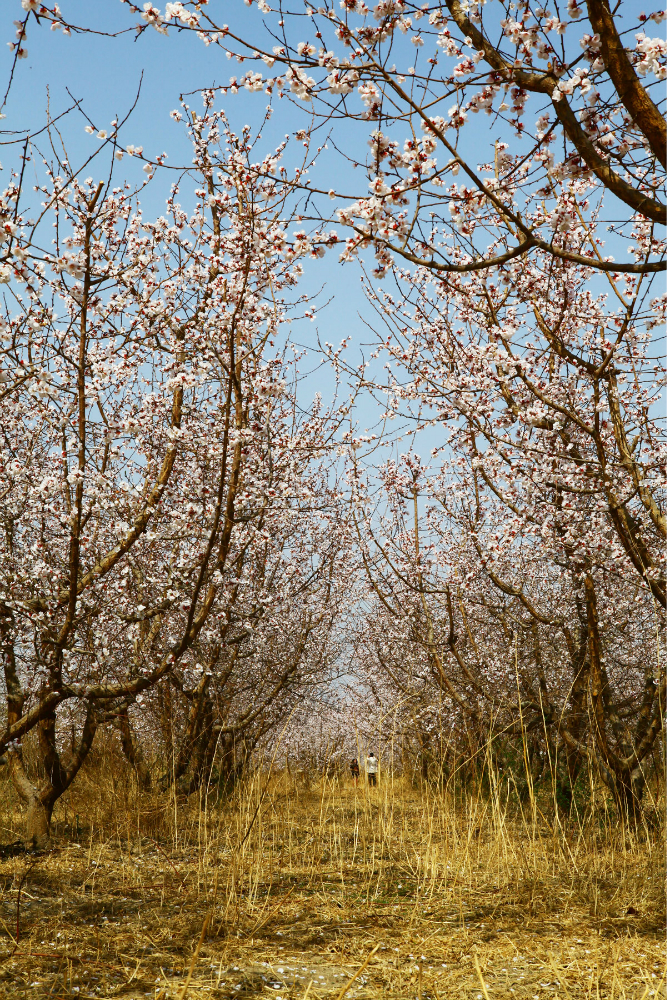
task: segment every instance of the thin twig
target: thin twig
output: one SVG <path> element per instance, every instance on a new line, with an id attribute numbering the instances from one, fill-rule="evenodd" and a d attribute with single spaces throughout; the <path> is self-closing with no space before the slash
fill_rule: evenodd
<path id="1" fill-rule="evenodd" d="M 373 957 L 380 947 L 380 943 L 378 943 L 372 950 L 358 970 L 354 974 L 350 980 L 343 986 L 337 996 L 336 1000 L 341 1000 L 355 981 L 362 973 L 366 968 Z"/>
<path id="2" fill-rule="evenodd" d="M 210 912 L 206 917 L 202 926 L 201 934 L 193 955 L 188 972 L 186 980 L 182 987 L 181 991 L 179 995 L 179 1000 L 183 1000 L 189 986 L 192 976 L 195 964 L 206 935 L 207 930 L 211 919 L 212 914 Z"/>

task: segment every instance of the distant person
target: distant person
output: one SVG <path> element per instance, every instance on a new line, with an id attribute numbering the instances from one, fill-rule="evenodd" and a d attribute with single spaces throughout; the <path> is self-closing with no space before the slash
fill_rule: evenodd
<path id="1" fill-rule="evenodd" d="M 355 758 L 350 762 L 350 768 L 351 774 L 354 780 L 355 786 L 358 782 L 358 779 L 360 775 L 360 770 L 358 760 L 359 759 Z"/>
<path id="2" fill-rule="evenodd" d="M 366 759 L 366 770 L 369 786 L 377 786 L 377 777 L 379 765 L 378 760 L 372 750 Z"/>

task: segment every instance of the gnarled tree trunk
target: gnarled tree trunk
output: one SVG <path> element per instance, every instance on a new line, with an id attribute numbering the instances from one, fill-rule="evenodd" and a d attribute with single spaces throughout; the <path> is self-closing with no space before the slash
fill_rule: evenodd
<path id="1" fill-rule="evenodd" d="M 39 727 L 39 741 L 38 748 L 41 766 L 45 776 L 39 785 L 30 780 L 24 764 L 21 747 L 14 747 L 7 753 L 13 785 L 20 799 L 27 808 L 26 817 L 26 843 L 37 850 L 48 846 L 52 814 L 55 804 L 71 784 L 90 751 L 98 724 L 93 706 L 89 705 L 78 746 L 73 747 L 66 767 L 62 762 L 56 746 L 55 733 L 55 719 L 49 716 L 41 721 Z"/>
<path id="2" fill-rule="evenodd" d="M 50 838 L 50 827 L 52 812 L 52 806 L 44 804 L 41 800 L 39 794 L 29 798 L 27 809 L 26 826 L 26 841 L 34 848 L 40 850 L 48 846 Z"/>
<path id="3" fill-rule="evenodd" d="M 53 804 L 44 801 L 43 796 L 38 789 L 30 780 L 25 769 L 20 750 L 12 750 L 8 756 L 12 781 L 15 789 L 20 799 L 27 808 L 26 819 L 26 833 L 25 842 L 30 846 L 36 849 L 42 849 L 48 846 L 50 834 L 50 826 Z"/>

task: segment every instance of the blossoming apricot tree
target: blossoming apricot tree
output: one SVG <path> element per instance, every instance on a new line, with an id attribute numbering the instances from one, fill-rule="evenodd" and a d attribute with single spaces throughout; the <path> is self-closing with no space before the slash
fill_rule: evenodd
<path id="1" fill-rule="evenodd" d="M 282 150 L 253 165 L 250 132 L 235 137 L 208 101 L 203 116 L 189 116 L 194 152 L 195 208 L 186 213 L 174 186 L 163 217 L 147 221 L 127 184 L 82 179 L 65 158 L 47 163 L 37 220 L 28 220 L 22 208 L 19 172 L 2 195 L 6 237 L 2 276 L 6 290 L 2 328 L 2 403 L 0 615 L 7 710 L 0 751 L 6 750 L 16 788 L 28 806 L 29 837 L 44 841 L 54 803 L 73 780 L 90 749 L 99 723 L 123 715 L 136 698 L 166 677 L 201 695 L 210 677 L 229 670 L 230 653 L 241 641 L 239 634 L 271 599 L 270 570 L 247 608 L 243 593 L 243 565 L 260 565 L 271 531 L 281 536 L 298 515 L 325 444 L 328 416 L 319 405 L 297 420 L 288 384 L 296 362 L 280 330 L 305 249 L 287 237 L 289 183 L 275 176 Z M 33 781 L 24 765 L 20 741 L 36 729 L 41 776 Z M 64 719 L 75 728 L 67 752 L 61 739 Z M 291 563 L 286 540 L 273 561 Z M 52 247 L 43 235 L 50 220 L 55 237 Z M 260 700 L 269 701 L 272 682 L 268 676 Z M 252 713 L 254 691 L 248 692 L 246 711 Z M 283 678 L 299 669 L 293 661 Z"/>

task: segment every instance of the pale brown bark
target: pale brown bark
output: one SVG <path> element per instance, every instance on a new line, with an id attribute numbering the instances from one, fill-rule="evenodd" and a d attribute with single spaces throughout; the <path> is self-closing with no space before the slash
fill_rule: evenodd
<path id="1" fill-rule="evenodd" d="M 613 16 L 606 0 L 587 0 L 589 18 L 594 31 L 600 35 L 600 50 L 605 66 L 619 97 L 630 114 L 634 123 L 642 132 L 648 141 L 651 149 L 663 167 L 667 167 L 667 128 L 663 117 L 641 82 L 630 61 L 616 28 Z"/>
<path id="2" fill-rule="evenodd" d="M 25 825 L 26 832 L 25 843 L 35 849 L 42 849 L 48 845 L 50 833 L 50 825 L 52 806 L 45 805 L 37 788 L 30 780 L 24 766 L 20 750 L 14 749 L 8 753 L 8 759 L 13 786 L 18 796 L 27 809 Z"/>
<path id="3" fill-rule="evenodd" d="M 39 796 L 31 797 L 27 805 L 26 830 L 26 842 L 35 849 L 42 850 L 48 846 L 50 839 L 50 826 L 52 809 L 40 801 Z"/>

